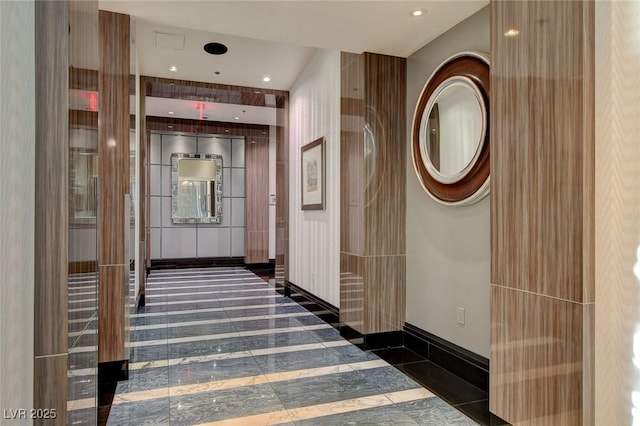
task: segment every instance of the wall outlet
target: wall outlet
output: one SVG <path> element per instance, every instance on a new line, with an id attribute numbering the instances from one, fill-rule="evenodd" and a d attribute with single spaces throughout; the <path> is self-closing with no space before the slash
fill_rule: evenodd
<path id="1" fill-rule="evenodd" d="M 465 324 L 465 309 L 461 307 L 458 307 L 457 310 L 457 323 L 463 325 Z"/>

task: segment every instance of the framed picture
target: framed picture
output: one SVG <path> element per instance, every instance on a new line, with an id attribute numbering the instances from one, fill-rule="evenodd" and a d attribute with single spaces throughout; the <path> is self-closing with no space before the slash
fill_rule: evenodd
<path id="1" fill-rule="evenodd" d="M 324 210 L 325 196 L 325 155 L 324 138 L 320 138 L 303 146 L 301 154 L 301 166 L 302 210 Z"/>

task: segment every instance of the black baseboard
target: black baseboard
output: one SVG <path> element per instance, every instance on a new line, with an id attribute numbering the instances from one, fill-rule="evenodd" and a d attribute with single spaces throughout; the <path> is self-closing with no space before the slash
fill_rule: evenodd
<path id="1" fill-rule="evenodd" d="M 244 262 L 244 257 L 210 257 L 206 258 L 189 258 L 167 259 L 152 259 L 150 270 L 167 269 L 180 269 L 185 268 L 208 267 L 237 266 L 246 266 Z"/>
<path id="2" fill-rule="evenodd" d="M 403 346 L 403 331 L 399 330 L 387 332 L 363 334 L 349 326 L 345 324 L 341 324 L 340 329 L 341 336 L 360 348 L 367 351 L 372 350 L 383 349 Z"/>
<path id="3" fill-rule="evenodd" d="M 307 291 L 290 282 L 286 282 L 284 286 L 284 295 L 290 298 L 329 324 L 336 328 L 339 328 L 339 309 L 327 302 Z"/>
<path id="4" fill-rule="evenodd" d="M 145 293 L 141 292 L 139 292 L 136 299 L 136 308 L 139 309 L 145 306 L 146 303 L 145 298 Z"/>
<path id="5" fill-rule="evenodd" d="M 98 381 L 106 383 L 109 382 L 113 383 L 119 381 L 128 380 L 129 376 L 129 360 L 128 359 L 124 360 L 120 360 L 107 362 L 98 362 Z"/>
<path id="6" fill-rule="evenodd" d="M 469 383 L 488 393 L 489 391 L 489 360 L 486 358 L 423 330 L 406 322 L 403 330 L 404 340 L 404 346 L 459 377 Z"/>

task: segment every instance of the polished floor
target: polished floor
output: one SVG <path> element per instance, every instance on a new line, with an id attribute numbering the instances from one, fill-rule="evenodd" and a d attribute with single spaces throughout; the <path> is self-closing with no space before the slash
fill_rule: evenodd
<path id="1" fill-rule="evenodd" d="M 270 284 L 244 268 L 212 268 L 153 271 L 149 277 L 145 308 L 131 315 L 131 359 L 129 380 L 118 384 L 108 419 L 108 425 L 131 425 L 154 424 L 190 425 L 214 424 L 235 425 L 288 424 L 293 425 L 347 424 L 432 425 L 472 425 L 476 423 L 375 354 L 362 351 L 342 338 L 336 329 L 288 298 L 281 296 Z M 79 414 L 83 404 L 77 403 L 75 407 Z"/>

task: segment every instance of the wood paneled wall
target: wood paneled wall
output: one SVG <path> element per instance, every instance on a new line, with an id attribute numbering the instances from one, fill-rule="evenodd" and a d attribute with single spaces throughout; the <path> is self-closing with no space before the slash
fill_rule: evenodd
<path id="1" fill-rule="evenodd" d="M 139 181 L 137 182 L 138 194 L 136 202 L 139 207 L 139 221 L 138 226 L 139 244 L 137 248 L 139 261 L 135 264 L 136 274 L 136 279 L 138 283 L 138 294 L 135 301 L 144 300 L 146 285 L 147 249 L 147 225 L 148 217 L 147 212 L 148 208 L 147 201 L 147 184 L 148 178 L 147 174 L 148 164 L 148 136 L 146 126 L 146 91 L 141 89 L 145 87 L 146 82 L 144 77 L 140 77 L 140 89 L 137 93 L 140 104 L 138 138 L 136 150 L 139 167 Z"/>
<path id="2" fill-rule="evenodd" d="M 278 109 L 276 120 L 276 227 L 276 255 L 275 278 L 277 285 L 284 286 L 287 282 L 289 278 L 288 260 L 289 238 L 289 98 L 288 93 L 283 96 L 282 108 Z"/>
<path id="3" fill-rule="evenodd" d="M 341 274 L 340 297 L 341 321 L 364 334 L 400 330 L 404 324 L 405 310 L 405 202 L 406 190 L 405 173 L 406 59 L 368 53 L 360 55 L 343 53 L 341 59 L 341 239 L 340 270 Z"/>
<path id="4" fill-rule="evenodd" d="M 265 263 L 269 261 L 269 139 L 264 137 L 258 138 L 246 138 L 245 143 L 245 220 L 246 227 L 245 236 L 245 263 L 249 264 L 258 263 Z"/>
<path id="5" fill-rule="evenodd" d="M 492 59 L 491 98 L 491 193 L 491 373 L 490 411 L 514 424 L 593 424 L 593 364 L 594 284 L 593 280 L 594 188 L 594 2 L 501 1 L 491 3 L 491 45 Z M 519 35 L 509 37 L 504 34 L 511 29 L 519 30 Z"/>
<path id="6" fill-rule="evenodd" d="M 127 339 L 125 309 L 128 305 L 129 287 L 128 289 L 129 261 L 126 245 L 129 228 L 129 206 L 126 200 L 129 195 L 129 134 L 130 120 L 129 116 L 130 20 L 129 16 L 100 10 L 99 19 L 99 52 L 100 56 L 99 77 L 99 103 L 100 119 L 98 123 L 99 167 L 99 211 L 98 215 L 99 231 L 99 332 L 98 355 L 99 362 L 122 361 L 126 356 L 125 343 Z"/>
<path id="7" fill-rule="evenodd" d="M 35 117 L 35 207 L 34 304 L 34 408 L 56 409 L 58 418 L 66 419 L 68 340 L 67 307 L 68 229 L 68 75 L 69 53 L 68 46 L 69 18 L 68 4 L 64 2 L 35 2 L 36 73 L 35 84 L 36 111 Z M 35 424 L 42 424 L 44 420 L 36 420 Z"/>

